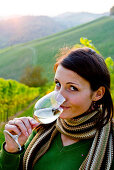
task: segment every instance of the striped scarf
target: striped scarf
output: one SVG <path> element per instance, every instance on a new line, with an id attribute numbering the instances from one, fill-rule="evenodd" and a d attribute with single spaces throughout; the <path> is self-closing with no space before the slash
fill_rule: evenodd
<path id="1" fill-rule="evenodd" d="M 79 169 L 80 170 L 98 170 L 102 169 L 105 170 L 109 170 L 111 166 L 113 158 L 113 145 L 112 126 L 112 122 L 110 121 L 103 127 L 101 127 L 99 131 L 97 128 L 99 120 L 100 119 L 102 114 L 102 110 L 100 109 L 96 109 L 98 110 L 93 111 L 88 114 L 84 114 L 75 118 L 69 119 L 64 119 L 58 118 L 57 121 L 48 125 L 42 125 L 37 128 L 37 133 L 29 145 L 25 153 L 23 160 L 23 170 L 31 170 L 40 157 L 44 155 L 50 147 L 52 141 L 56 134 L 59 132 L 72 138 L 78 139 L 81 140 L 86 139 L 93 138 L 93 142 L 88 154 L 86 158 L 83 162 Z"/>

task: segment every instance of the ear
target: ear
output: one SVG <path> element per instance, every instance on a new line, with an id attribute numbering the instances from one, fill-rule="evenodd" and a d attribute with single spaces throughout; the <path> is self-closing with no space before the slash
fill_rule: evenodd
<path id="1" fill-rule="evenodd" d="M 105 92 L 105 87 L 103 86 L 102 85 L 99 89 L 94 92 L 93 97 L 92 96 L 93 101 L 97 101 L 101 99 L 103 96 Z"/>

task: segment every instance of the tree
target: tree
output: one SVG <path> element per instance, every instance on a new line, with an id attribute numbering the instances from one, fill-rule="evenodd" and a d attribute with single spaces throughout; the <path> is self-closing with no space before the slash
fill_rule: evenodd
<path id="1" fill-rule="evenodd" d="M 110 10 L 110 15 L 114 15 L 114 6 L 112 6 L 112 8 Z"/>
<path id="2" fill-rule="evenodd" d="M 42 75 L 43 69 L 39 66 L 34 66 L 36 67 L 30 66 L 26 67 L 26 68 L 23 75 L 22 76 L 20 80 L 20 82 L 24 84 L 29 86 L 30 87 L 34 87 L 43 86 L 47 83 L 47 79 L 42 77 Z"/>

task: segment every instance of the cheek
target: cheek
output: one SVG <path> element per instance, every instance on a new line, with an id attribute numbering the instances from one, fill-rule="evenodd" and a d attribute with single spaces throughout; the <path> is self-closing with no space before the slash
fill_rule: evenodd
<path id="1" fill-rule="evenodd" d="M 75 107 L 79 107 L 77 106 L 82 107 L 86 105 L 90 105 L 91 104 L 91 100 L 90 95 L 86 94 L 87 95 L 82 94 L 84 95 L 78 94 L 80 95 L 72 96 L 69 101 L 72 106 Z"/>
<path id="2" fill-rule="evenodd" d="M 76 104 L 77 105 L 83 102 L 84 98 L 80 96 L 82 95 L 78 94 L 80 95 L 76 94 L 78 95 L 73 95 L 69 97 L 69 103 L 70 101 L 71 105 L 75 105 Z"/>

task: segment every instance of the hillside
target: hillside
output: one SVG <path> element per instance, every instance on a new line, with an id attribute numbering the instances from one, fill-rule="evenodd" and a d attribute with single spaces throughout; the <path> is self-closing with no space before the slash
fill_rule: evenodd
<path id="1" fill-rule="evenodd" d="M 36 39 L 44 37 L 61 31 L 64 30 L 64 27 L 60 24 L 50 17 L 44 16 L 21 16 L 23 17 L 10 18 L 6 20 L 1 20 L 0 23 L 0 48 L 1 48 L 13 45 L 30 41 Z"/>
<path id="2" fill-rule="evenodd" d="M 67 12 L 62 14 L 61 14 L 55 17 L 54 16 L 55 21 L 56 21 L 62 24 L 63 26 L 64 24 L 64 27 L 68 29 L 69 28 L 71 28 L 79 25 L 82 24 L 86 23 L 101 17 L 105 16 L 109 16 L 109 13 L 96 14 L 87 12 L 79 12 L 75 13 L 71 12 Z"/>
<path id="3" fill-rule="evenodd" d="M 114 33 L 114 17 L 103 17 L 101 18 L 91 22 L 68 30 L 57 34 L 52 35 L 42 39 L 33 41 L 23 44 L 11 47 L 1 50 L 0 51 L 0 76 L 5 78 L 9 78 L 19 80 L 21 75 L 22 74 L 25 67 L 30 64 L 43 66 L 44 70 L 44 76 L 46 76 L 49 80 L 53 80 L 53 65 L 55 61 L 54 57 L 58 50 L 60 48 L 67 45 L 73 45 L 77 43 L 79 43 L 80 37 L 86 37 L 90 40 L 92 40 L 92 41 L 97 48 L 105 58 L 109 56 L 111 56 L 114 60 L 114 41 L 113 37 Z"/>
<path id="4" fill-rule="evenodd" d="M 55 33 L 59 32 L 78 25 L 95 20 L 95 19 L 105 15 L 105 16 L 109 14 L 107 13 L 101 14 L 85 13 L 66 13 L 59 15 L 55 17 L 41 16 L 15 16 L 10 18 L 2 19 L 0 16 L 0 48 L 4 48 L 9 46 L 14 45 L 21 43 L 23 43 L 37 39 L 42 38 Z"/>

